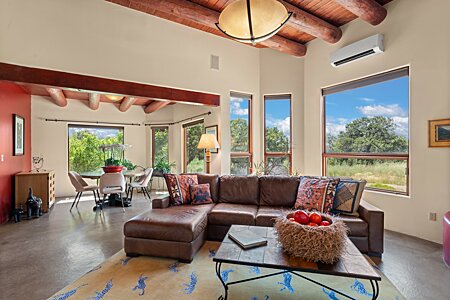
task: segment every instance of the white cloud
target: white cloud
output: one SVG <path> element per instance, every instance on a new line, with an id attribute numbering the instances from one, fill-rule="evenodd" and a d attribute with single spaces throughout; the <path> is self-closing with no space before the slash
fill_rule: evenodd
<path id="1" fill-rule="evenodd" d="M 284 134 L 284 135 L 289 137 L 290 135 L 290 117 L 286 117 L 285 119 L 267 119 L 266 121 L 266 125 L 269 127 L 275 127 L 282 131 Z"/>
<path id="2" fill-rule="evenodd" d="M 361 98 L 358 99 L 361 100 L 365 102 L 373 102 L 377 99 L 365 97 L 361 97 Z"/>
<path id="3" fill-rule="evenodd" d="M 337 136 L 340 132 L 344 132 L 346 124 L 331 123 L 327 123 L 326 126 L 326 132 L 331 135 L 333 136 Z"/>
<path id="4" fill-rule="evenodd" d="M 393 119 L 393 120 L 396 125 L 396 127 L 395 132 L 399 135 L 406 137 L 408 136 L 408 117 L 403 117 L 395 116 L 391 118 Z"/>
<path id="5" fill-rule="evenodd" d="M 402 116 L 400 117 L 406 116 L 406 114 L 402 108 L 397 104 L 393 104 L 389 105 L 376 105 L 358 106 L 357 108 L 363 115 L 371 117 L 372 116 L 391 116 L 389 117 L 398 116 Z"/>
<path id="6" fill-rule="evenodd" d="M 237 98 L 231 98 L 230 105 L 230 110 L 231 114 L 232 114 L 240 116 L 247 115 L 248 113 L 248 109 L 246 108 L 242 108 L 241 105 L 242 101 L 243 103 L 243 99 Z"/>

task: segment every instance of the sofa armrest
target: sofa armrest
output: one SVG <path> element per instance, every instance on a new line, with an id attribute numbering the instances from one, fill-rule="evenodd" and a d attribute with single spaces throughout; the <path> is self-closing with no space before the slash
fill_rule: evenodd
<path id="1" fill-rule="evenodd" d="M 369 237 L 369 252 L 380 255 L 384 252 L 384 211 L 376 207 L 365 201 L 361 201 L 358 211 L 361 219 L 368 223 Z"/>
<path id="2" fill-rule="evenodd" d="M 159 209 L 168 208 L 170 203 L 170 201 L 169 196 L 165 196 L 161 198 L 156 198 L 152 200 L 152 209 Z"/>

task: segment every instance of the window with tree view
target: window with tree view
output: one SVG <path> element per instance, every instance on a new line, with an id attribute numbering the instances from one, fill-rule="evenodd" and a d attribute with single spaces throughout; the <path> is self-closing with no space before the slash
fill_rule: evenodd
<path id="1" fill-rule="evenodd" d="M 289 175 L 291 172 L 291 95 L 277 95 L 275 96 L 265 96 L 264 118 L 265 128 L 264 146 L 265 152 L 265 174 L 278 175 Z"/>
<path id="2" fill-rule="evenodd" d="M 200 172 L 204 172 L 205 168 L 204 155 L 204 149 L 197 149 L 198 144 L 200 140 L 201 136 L 204 131 L 204 127 L 203 120 L 182 125 L 183 126 L 184 136 L 184 171 L 190 173 Z"/>
<path id="3" fill-rule="evenodd" d="M 409 136 L 408 132 L 409 116 L 409 71 L 407 67 L 390 72 L 377 75 L 341 85 L 328 88 L 323 90 L 324 107 L 325 112 L 324 123 L 325 138 L 324 142 L 323 163 L 324 173 L 329 176 L 348 177 L 367 180 L 367 189 L 404 194 L 408 194 L 408 188 Z"/>
<path id="4" fill-rule="evenodd" d="M 165 126 L 166 127 L 152 127 L 152 167 L 162 162 L 169 163 L 169 127 Z"/>
<path id="5" fill-rule="evenodd" d="M 123 127 L 110 127 L 79 125 L 68 125 L 69 161 L 69 171 L 75 171 L 79 173 L 93 172 L 101 170 L 101 167 L 104 166 L 104 153 L 98 148 L 102 145 L 117 144 L 124 144 L 124 132 Z"/>
<path id="6" fill-rule="evenodd" d="M 231 93 L 230 102 L 230 134 L 231 138 L 230 163 L 230 173 L 236 175 L 246 175 L 250 173 L 252 164 L 251 127 L 251 95 L 235 93 Z"/>

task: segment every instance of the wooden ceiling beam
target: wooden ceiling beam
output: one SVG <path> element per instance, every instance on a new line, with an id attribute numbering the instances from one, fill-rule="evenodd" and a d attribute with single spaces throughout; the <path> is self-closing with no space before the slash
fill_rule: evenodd
<path id="1" fill-rule="evenodd" d="M 90 93 L 89 96 L 89 107 L 93 110 L 97 110 L 99 108 L 101 95 L 98 93 Z"/>
<path id="2" fill-rule="evenodd" d="M 170 104 L 170 102 L 164 101 L 153 101 L 145 107 L 144 112 L 145 110 L 145 113 L 149 114 L 161 109 L 162 108 Z"/>
<path id="3" fill-rule="evenodd" d="M 19 83 L 24 83 L 47 86 L 58 87 L 62 89 L 71 89 L 93 91 L 100 91 L 106 93 L 125 95 L 141 98 L 150 98 L 163 99 L 175 102 L 206 105 L 211 106 L 220 106 L 220 95 L 202 92 L 192 91 L 167 87 L 139 83 L 84 75 L 51 70 L 28 67 L 4 63 L 0 63 L 0 80 L 4 80 Z"/>
<path id="4" fill-rule="evenodd" d="M 387 10 L 381 5 L 374 0 L 334 0 L 339 4 L 346 9 L 367 22 L 375 26 L 379 24 L 386 18 L 387 14 Z"/>
<path id="5" fill-rule="evenodd" d="M 125 97 L 122 101 L 119 107 L 119 109 L 121 112 L 125 112 L 136 102 L 137 98 L 135 97 Z"/>
<path id="6" fill-rule="evenodd" d="M 116 0 L 107 0 L 107 1 L 153 15 L 157 15 L 157 13 L 168 14 L 177 18 L 177 20 L 183 19 L 207 27 L 208 31 L 204 31 L 225 37 L 217 28 L 215 24 L 218 21 L 220 13 L 219 12 L 189 1 L 179 0 L 134 0 L 130 1 Z M 276 35 L 268 39 L 257 44 L 295 56 L 304 56 L 306 53 L 306 46 L 280 36 Z M 177 22 L 183 24 L 180 20 Z"/>
<path id="7" fill-rule="evenodd" d="M 330 43 L 335 43 L 339 41 L 342 37 L 342 33 L 341 29 L 309 13 L 286 1 L 281 0 L 280 2 L 285 6 L 288 11 L 293 12 L 292 16 L 286 25 L 291 27 L 298 31 L 302 31 L 311 35 L 317 37 Z"/>
<path id="8" fill-rule="evenodd" d="M 46 88 L 47 91 L 55 104 L 61 107 L 63 107 L 67 106 L 67 100 L 62 90 L 58 88 Z"/>

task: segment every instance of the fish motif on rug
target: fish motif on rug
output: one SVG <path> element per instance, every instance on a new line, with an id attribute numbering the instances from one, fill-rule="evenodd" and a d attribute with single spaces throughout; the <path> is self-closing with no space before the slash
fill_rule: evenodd
<path id="1" fill-rule="evenodd" d="M 110 279 L 106 284 L 104 289 L 101 291 L 100 292 L 96 291 L 94 296 L 90 299 L 94 300 L 99 300 L 103 298 L 111 289 L 113 286 L 112 279 Z"/>
<path id="2" fill-rule="evenodd" d="M 141 290 L 141 293 L 140 291 L 139 296 L 143 296 L 145 292 L 146 285 L 145 280 L 149 279 L 148 278 L 147 276 L 141 275 L 138 280 L 137 284 L 133 289 L 132 287 L 132 291 Z"/>
<path id="3" fill-rule="evenodd" d="M 259 275 L 261 272 L 259 267 L 257 266 L 252 266 L 250 267 L 249 268 L 251 273 L 253 273 L 257 275 Z"/>
<path id="4" fill-rule="evenodd" d="M 371 297 L 374 295 L 371 293 L 367 292 L 367 291 L 363 283 L 356 279 L 355 280 L 353 284 L 350 288 L 354 291 L 361 295 L 368 296 L 366 297 Z"/>
<path id="5" fill-rule="evenodd" d="M 124 267 L 125 266 L 129 263 L 128 262 L 134 257 L 127 257 L 123 259 L 121 259 L 121 262 Z"/>
<path id="6" fill-rule="evenodd" d="M 216 253 L 216 249 L 210 249 L 208 250 L 209 252 L 209 256 L 210 258 L 215 257 Z"/>
<path id="7" fill-rule="evenodd" d="M 264 298 L 264 300 L 269 300 L 269 296 L 267 295 L 265 295 Z M 257 300 L 259 299 L 255 296 L 250 299 L 252 300 Z"/>
<path id="8" fill-rule="evenodd" d="M 222 280 L 226 283 L 227 282 L 229 278 L 229 274 L 235 271 L 232 269 L 227 269 L 222 271 L 221 272 L 221 276 Z"/>
<path id="9" fill-rule="evenodd" d="M 196 287 L 198 280 L 198 278 L 194 271 L 192 272 L 190 276 L 190 281 L 187 283 L 183 284 L 183 286 L 185 286 L 184 290 L 185 294 L 192 294 L 194 291 Z"/>
<path id="10" fill-rule="evenodd" d="M 49 299 L 52 300 L 65 300 L 76 294 L 76 293 L 78 290 L 80 288 L 87 285 L 88 284 L 84 284 L 80 286 L 79 286 L 76 288 L 69 291 L 55 296 Z"/>
<path id="11" fill-rule="evenodd" d="M 323 292 L 327 295 L 329 299 L 334 300 L 339 300 L 336 295 L 335 292 L 331 291 L 331 289 L 328 293 L 327 290 L 324 288 L 322 288 Z"/>
<path id="12" fill-rule="evenodd" d="M 169 265 L 168 267 L 169 271 L 174 272 L 174 273 L 179 272 L 178 265 L 179 267 L 179 263 L 180 262 L 176 261 L 175 262 Z"/>
<path id="13" fill-rule="evenodd" d="M 277 283 L 283 286 L 280 290 L 280 292 L 282 292 L 286 290 L 290 292 L 290 293 L 294 293 L 295 291 L 291 284 L 292 276 L 292 275 L 288 273 L 284 273 L 283 276 L 284 279 L 283 282 L 279 282 Z"/>

